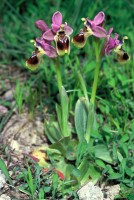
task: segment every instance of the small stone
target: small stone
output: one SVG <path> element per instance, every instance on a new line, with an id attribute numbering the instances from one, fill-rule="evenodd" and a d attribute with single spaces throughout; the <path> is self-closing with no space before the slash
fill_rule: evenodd
<path id="1" fill-rule="evenodd" d="M 8 196 L 4 194 L 3 193 L 0 197 L 0 200 L 10 200 L 12 199 Z"/>
<path id="2" fill-rule="evenodd" d="M 11 90 L 7 91 L 4 95 L 4 99 L 8 101 L 12 101 L 13 99 L 13 92 L 14 91 Z"/>
<path id="3" fill-rule="evenodd" d="M 120 189 L 120 185 L 119 184 L 117 185 L 109 186 L 105 187 L 106 192 L 104 192 L 106 197 L 106 198 L 103 199 L 106 200 L 114 200 L 114 197 L 119 194 Z"/>
<path id="4" fill-rule="evenodd" d="M 16 150 L 14 151 L 19 151 L 20 147 L 20 145 L 17 140 L 14 140 L 14 138 L 11 142 L 10 147 L 11 145 L 12 149 Z"/>
<path id="5" fill-rule="evenodd" d="M 91 182 L 88 183 L 81 188 L 77 193 L 79 197 L 80 200 L 103 200 L 103 194 L 101 190 L 98 186 L 93 186 L 95 185 Z"/>
<path id="6" fill-rule="evenodd" d="M 5 176 L 1 171 L 0 169 L 0 189 L 3 188 L 6 182 Z"/>
<path id="7" fill-rule="evenodd" d="M 0 116 L 5 115 L 8 111 L 8 110 L 5 106 L 1 105 L 0 106 Z"/>

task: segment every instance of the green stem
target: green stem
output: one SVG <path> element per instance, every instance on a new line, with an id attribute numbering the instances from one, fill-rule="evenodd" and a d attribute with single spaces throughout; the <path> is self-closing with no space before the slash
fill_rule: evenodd
<path id="1" fill-rule="evenodd" d="M 58 87 L 60 95 L 61 95 L 62 81 L 60 67 L 59 60 L 57 57 L 56 62 L 56 71 L 57 77 Z M 60 98 L 61 98 L 61 97 L 60 96 Z"/>
<path id="2" fill-rule="evenodd" d="M 77 72 L 80 83 L 82 90 L 86 99 L 88 100 L 88 96 L 86 86 L 82 76 L 80 73 L 80 71 Z"/>
<path id="3" fill-rule="evenodd" d="M 100 65 L 99 53 L 98 48 L 98 43 L 95 43 L 95 47 L 96 59 L 96 65 L 94 77 L 93 85 L 92 89 L 91 98 L 90 100 L 94 106 L 95 103 L 95 100 L 97 88 L 98 82 L 99 73 Z"/>

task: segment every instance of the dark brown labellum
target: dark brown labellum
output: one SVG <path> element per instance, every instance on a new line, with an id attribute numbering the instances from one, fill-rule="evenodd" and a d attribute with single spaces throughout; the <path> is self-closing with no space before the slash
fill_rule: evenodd
<path id="1" fill-rule="evenodd" d="M 126 61 L 127 60 L 129 59 L 129 55 L 125 52 L 124 53 L 122 59 Z"/>
<path id="2" fill-rule="evenodd" d="M 60 50 L 68 50 L 69 46 L 69 40 L 66 36 L 65 38 L 61 40 L 60 38 L 57 42 L 57 48 Z"/>
<path id="3" fill-rule="evenodd" d="M 84 43 L 85 41 L 84 33 L 81 33 L 77 34 L 77 35 L 73 37 L 73 41 L 79 43 Z"/>
<path id="4" fill-rule="evenodd" d="M 37 65 L 39 62 L 39 60 L 36 53 L 32 53 L 34 54 L 27 60 L 27 64 L 30 65 Z"/>
<path id="5" fill-rule="evenodd" d="M 123 50 L 122 51 L 122 55 L 118 55 L 118 60 L 120 63 L 124 63 L 130 59 L 129 55 Z"/>
<path id="6" fill-rule="evenodd" d="M 65 33 L 64 31 L 59 31 L 58 36 L 58 38 L 56 42 L 57 50 L 59 54 L 60 54 L 64 53 L 62 52 L 67 53 L 69 49 L 69 38 Z M 60 53 L 61 52 L 63 53 Z"/>

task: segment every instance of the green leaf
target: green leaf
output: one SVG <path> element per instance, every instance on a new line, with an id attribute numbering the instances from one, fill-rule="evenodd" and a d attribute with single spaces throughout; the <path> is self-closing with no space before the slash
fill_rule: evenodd
<path id="1" fill-rule="evenodd" d="M 74 166 L 75 165 L 68 164 L 66 168 L 66 173 L 65 174 L 66 180 L 70 180 L 70 178 L 73 182 L 74 183 L 75 182 L 76 183 L 79 178 L 81 174 L 78 168 L 77 170 Z"/>
<path id="2" fill-rule="evenodd" d="M 30 196 L 32 196 L 30 192 L 26 190 L 21 187 L 19 187 L 18 190 L 24 193 L 25 194 L 26 194 Z"/>
<path id="3" fill-rule="evenodd" d="M 123 143 L 119 142 L 119 143 L 121 146 L 121 152 L 124 158 L 125 156 L 126 158 L 129 156 L 128 149 L 128 145 L 125 143 Z"/>
<path id="4" fill-rule="evenodd" d="M 45 186 L 44 189 L 45 193 L 46 193 L 50 192 L 51 188 L 52 187 Z"/>
<path id="5" fill-rule="evenodd" d="M 102 144 L 103 145 L 98 145 L 94 146 L 94 149 L 95 157 L 100 159 L 108 163 L 112 164 L 113 162 L 112 158 L 108 149 L 106 146 Z"/>
<path id="6" fill-rule="evenodd" d="M 78 143 L 78 141 L 74 140 L 70 140 L 70 141 L 67 146 L 66 155 L 66 159 L 69 160 L 76 160 L 76 151 Z"/>
<path id="7" fill-rule="evenodd" d="M 107 178 L 111 179 L 109 180 L 118 179 L 122 177 L 122 174 L 118 173 L 112 173 L 112 175 L 111 173 L 109 177 Z"/>
<path id="8" fill-rule="evenodd" d="M 95 161 L 98 166 L 102 168 L 105 168 L 106 166 L 102 160 L 97 159 L 96 161 Z"/>
<path id="9" fill-rule="evenodd" d="M 61 108 L 57 103 L 56 105 L 56 111 L 59 125 L 61 130 L 62 130 L 62 117 Z"/>
<path id="10" fill-rule="evenodd" d="M 79 142 L 76 150 L 76 166 L 78 166 L 82 160 L 83 156 L 87 153 L 87 146 L 88 148 L 87 143 L 86 141 L 81 141 L 83 142 Z"/>
<path id="11" fill-rule="evenodd" d="M 132 170 L 130 170 L 132 169 L 127 167 L 125 170 L 126 174 L 131 177 L 134 177 L 134 174 Z"/>
<path id="12" fill-rule="evenodd" d="M 94 166 L 90 164 L 89 169 L 87 174 L 89 178 L 90 176 L 91 178 L 91 179 L 93 183 L 97 183 L 101 176 L 101 174 L 99 170 Z"/>
<path id="13" fill-rule="evenodd" d="M 27 162 L 28 172 L 28 177 L 27 182 L 29 186 L 32 196 L 34 196 L 34 193 L 36 189 L 34 186 L 33 181 L 33 179 L 30 167 Z"/>
<path id="14" fill-rule="evenodd" d="M 4 174 L 7 180 L 9 181 L 10 185 L 13 185 L 12 181 L 10 177 L 6 166 L 3 160 L 1 158 L 0 160 L 0 169 Z"/>
<path id="15" fill-rule="evenodd" d="M 91 164 L 90 163 L 87 159 L 84 159 L 78 168 L 80 170 L 81 174 L 79 180 L 81 184 L 81 185 L 85 183 L 85 182 L 89 180 L 89 177 L 93 183 L 96 183 L 99 179 L 101 175 L 97 168 L 96 168 Z"/>
<path id="16" fill-rule="evenodd" d="M 96 120 L 94 106 L 91 102 L 89 103 L 88 114 L 87 125 L 86 129 L 86 133 L 85 138 L 87 142 L 88 143 L 89 143 L 91 134 L 95 129 L 96 131 L 96 123 L 95 125 Z"/>
<path id="17" fill-rule="evenodd" d="M 44 189 L 42 188 L 39 189 L 38 196 L 38 200 L 41 199 L 43 199 L 45 196 L 45 194 L 44 194 L 47 187 L 44 187 Z M 52 189 L 49 187 L 48 187 L 48 188 Z M 49 189 L 48 192 L 50 191 Z"/>
<path id="18" fill-rule="evenodd" d="M 122 154 L 118 151 L 117 152 L 118 159 L 121 163 L 123 159 L 123 158 Z"/>
<path id="19" fill-rule="evenodd" d="M 120 142 L 123 142 L 121 143 L 128 141 L 129 140 L 129 136 L 130 135 L 126 134 L 125 135 L 124 134 L 120 140 Z"/>
<path id="20" fill-rule="evenodd" d="M 109 173 L 110 174 L 114 173 L 114 171 L 112 167 L 110 166 L 112 165 L 106 165 L 105 169 L 102 171 L 102 175 L 106 174 L 104 173 Z"/>
<path id="21" fill-rule="evenodd" d="M 59 151 L 65 158 L 66 154 L 67 148 L 68 147 L 70 140 L 70 138 L 68 137 L 64 137 L 66 138 L 63 138 L 59 141 L 49 146 L 50 149 L 55 149 Z"/>
<path id="22" fill-rule="evenodd" d="M 127 196 L 127 198 L 129 200 L 134 200 L 134 193 L 130 194 Z"/>
<path id="23" fill-rule="evenodd" d="M 130 179 L 126 179 L 128 178 L 124 179 L 123 180 L 122 182 L 126 184 L 129 184 L 130 183 Z"/>
<path id="24" fill-rule="evenodd" d="M 86 131 L 87 124 L 88 114 L 87 104 L 86 101 L 88 101 L 84 98 L 82 98 L 78 100 L 75 107 L 75 125 L 78 136 L 79 141 L 85 140 L 84 139 L 84 138 Z"/>
<path id="25" fill-rule="evenodd" d="M 124 157 L 121 163 L 122 168 L 125 169 L 126 167 L 127 159 L 125 158 Z"/>
<path id="26" fill-rule="evenodd" d="M 52 199 L 54 199 L 56 192 L 58 184 L 58 180 L 59 180 L 58 174 L 53 174 L 52 179 Z"/>
<path id="27" fill-rule="evenodd" d="M 113 147 L 112 151 L 113 155 L 113 159 L 114 163 L 117 163 L 118 159 L 117 154 L 117 149 L 116 144 L 117 143 L 113 142 Z"/>
<path id="28" fill-rule="evenodd" d="M 58 124 L 55 122 L 47 124 L 47 122 L 45 122 L 44 127 L 46 136 L 47 136 L 51 143 L 54 143 L 60 140 L 62 137 Z"/>
<path id="29" fill-rule="evenodd" d="M 81 89 L 83 92 L 88 104 L 89 104 L 89 101 L 87 91 L 85 82 L 82 76 L 78 70 L 78 73 L 77 73 L 80 84 Z"/>
<path id="30" fill-rule="evenodd" d="M 66 137 L 64 138 L 63 138 L 59 141 L 49 146 L 50 149 L 55 149 L 59 151 L 66 159 L 71 160 L 75 160 L 76 156 L 76 152 L 77 144 L 78 142 L 75 140 L 70 140 L 70 137 Z"/>
<path id="31" fill-rule="evenodd" d="M 77 178 L 80 177 L 80 171 L 78 169 L 74 168 L 73 169 L 71 173 L 73 175 Z"/>
<path id="32" fill-rule="evenodd" d="M 89 168 L 89 162 L 85 157 L 80 164 L 78 168 L 80 170 L 81 174 L 81 175 L 79 179 L 79 181 L 81 181 L 88 170 Z"/>

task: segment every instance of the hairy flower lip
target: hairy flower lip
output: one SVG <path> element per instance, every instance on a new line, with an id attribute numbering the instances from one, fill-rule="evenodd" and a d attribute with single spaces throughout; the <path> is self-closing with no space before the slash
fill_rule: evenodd
<path id="1" fill-rule="evenodd" d="M 28 60 L 27 58 L 26 65 L 30 70 L 36 70 L 37 69 L 40 62 L 40 59 L 37 55 L 36 50 L 35 53 L 34 51 Z"/>
<path id="2" fill-rule="evenodd" d="M 123 49 L 122 54 L 123 55 L 119 55 L 118 53 L 117 59 L 120 63 L 124 63 L 129 60 L 130 60 L 130 57 Z"/>
<path id="3" fill-rule="evenodd" d="M 84 37 L 84 33 L 80 33 L 78 34 L 72 38 L 72 43 L 78 48 L 83 48 L 84 47 L 86 42 L 86 38 Z"/>
<path id="4" fill-rule="evenodd" d="M 64 26 L 62 26 L 55 36 L 54 38 L 56 45 L 56 49 L 59 56 L 62 56 L 67 53 L 68 55 L 70 52 L 70 39 L 68 35 L 67 36 L 64 30 Z"/>
<path id="5" fill-rule="evenodd" d="M 84 47 L 88 37 L 92 34 L 92 33 L 88 31 L 87 27 L 85 26 L 84 28 L 80 30 L 80 33 L 79 33 L 75 36 L 72 38 L 72 43 L 78 48 L 83 48 Z"/>

